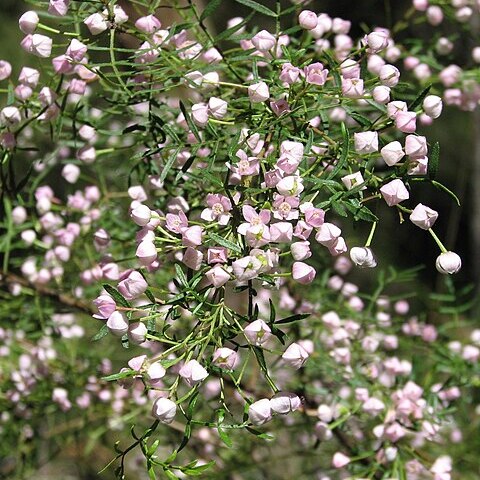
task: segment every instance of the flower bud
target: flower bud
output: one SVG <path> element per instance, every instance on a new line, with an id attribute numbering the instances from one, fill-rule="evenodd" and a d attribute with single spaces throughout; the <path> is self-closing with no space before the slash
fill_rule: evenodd
<path id="1" fill-rule="evenodd" d="M 250 422 L 254 425 L 262 425 L 272 419 L 272 412 L 271 403 L 269 399 L 262 399 L 253 403 L 249 406 L 248 415 Z"/>
<path id="2" fill-rule="evenodd" d="M 121 337 L 126 334 L 128 330 L 129 324 L 124 314 L 118 311 L 115 311 L 109 316 L 106 324 L 109 330 L 113 335 Z"/>
<path id="3" fill-rule="evenodd" d="M 147 225 L 151 218 L 151 211 L 149 207 L 145 205 L 141 204 L 139 205 L 133 209 L 130 215 L 135 223 L 140 226 L 144 226 Z"/>
<path id="4" fill-rule="evenodd" d="M 140 264 L 144 266 L 147 266 L 153 263 L 157 258 L 157 250 L 154 243 L 149 240 L 143 240 L 138 246 L 136 250 L 136 256 L 139 260 Z"/>
<path id="5" fill-rule="evenodd" d="M 431 228 L 437 220 L 438 216 L 438 212 L 420 203 L 419 203 L 410 215 L 410 220 L 416 225 L 420 228 L 427 230 Z"/>
<path id="6" fill-rule="evenodd" d="M 279 392 L 270 399 L 270 406 L 272 411 L 276 413 L 284 415 L 299 409 L 301 406 L 301 401 L 298 395 L 290 392 Z"/>
<path id="7" fill-rule="evenodd" d="M 316 272 L 314 268 L 302 262 L 293 262 L 292 271 L 292 278 L 299 283 L 304 285 L 312 282 L 316 276 Z"/>
<path id="8" fill-rule="evenodd" d="M 191 387 L 201 382 L 208 377 L 208 373 L 206 369 L 196 360 L 190 360 L 182 366 L 182 367 L 179 371 L 179 375 L 184 379 L 187 384 Z"/>
<path id="9" fill-rule="evenodd" d="M 142 322 L 136 322 L 129 324 L 128 331 L 127 331 L 129 341 L 134 344 L 139 345 L 145 342 L 147 333 L 147 329 L 146 325 Z"/>
<path id="10" fill-rule="evenodd" d="M 389 143 L 382 148 L 380 152 L 383 159 L 388 166 L 392 166 L 399 162 L 405 155 L 401 144 L 397 140 Z"/>
<path id="11" fill-rule="evenodd" d="M 376 267 L 377 263 L 372 250 L 368 247 L 352 247 L 350 251 L 350 257 L 355 264 L 356 265 L 363 268 L 372 268 Z"/>
<path id="12" fill-rule="evenodd" d="M 163 423 L 168 424 L 172 423 L 175 416 L 177 407 L 175 403 L 169 399 L 162 397 L 156 399 L 153 405 L 152 410 L 152 415 Z"/>
<path id="13" fill-rule="evenodd" d="M 397 85 L 400 77 L 400 73 L 398 69 L 392 65 L 388 64 L 381 67 L 379 72 L 379 76 L 380 82 L 384 85 L 389 87 L 393 87 Z"/>
<path id="14" fill-rule="evenodd" d="M 312 30 L 316 28 L 318 23 L 318 19 L 317 14 L 313 12 L 308 10 L 304 10 L 302 11 L 301 11 L 298 18 L 299 24 L 302 28 L 308 30 Z"/>
<path id="15" fill-rule="evenodd" d="M 102 14 L 98 13 L 94 13 L 85 19 L 84 23 L 87 27 L 92 35 L 97 35 L 103 32 L 108 29 L 108 23 L 106 18 Z"/>
<path id="16" fill-rule="evenodd" d="M 260 103 L 266 101 L 270 96 L 269 89 L 268 85 L 264 82 L 259 82 L 248 87 L 248 93 L 251 103 Z"/>
<path id="17" fill-rule="evenodd" d="M 401 179 L 395 179 L 380 188 L 380 191 L 388 206 L 394 206 L 400 203 L 405 200 L 409 199 L 409 193 Z"/>
<path id="18" fill-rule="evenodd" d="M 33 11 L 26 11 L 19 19 L 19 27 L 22 32 L 26 34 L 32 34 L 35 30 L 39 22 L 39 18 L 37 13 Z"/>
<path id="19" fill-rule="evenodd" d="M 378 133 L 375 131 L 365 131 L 367 132 L 354 133 L 354 141 L 355 149 L 356 153 L 361 154 L 367 154 L 372 153 L 378 151 Z"/>
<path id="20" fill-rule="evenodd" d="M 462 264 L 460 256 L 454 252 L 448 251 L 449 252 L 444 252 L 439 255 L 436 260 L 436 267 L 439 272 L 443 274 L 453 274 L 458 272 L 461 268 Z"/>
<path id="21" fill-rule="evenodd" d="M 276 41 L 275 37 L 266 30 L 262 30 L 252 37 L 251 42 L 258 50 L 263 51 L 268 51 L 272 49 L 275 45 Z"/>
<path id="22" fill-rule="evenodd" d="M 282 356 L 283 361 L 288 365 L 293 368 L 297 369 L 301 368 L 309 357 L 309 352 L 299 343 L 292 343 L 285 351 Z"/>
<path id="23" fill-rule="evenodd" d="M 147 15 L 149 16 L 140 17 L 135 23 L 135 27 L 142 32 L 151 34 L 155 32 L 161 28 L 161 23 L 159 19 L 153 15 Z"/>
<path id="24" fill-rule="evenodd" d="M 428 95 L 423 102 L 423 109 L 426 114 L 430 117 L 434 119 L 438 118 L 441 115 L 443 106 L 442 99 L 435 95 Z"/>

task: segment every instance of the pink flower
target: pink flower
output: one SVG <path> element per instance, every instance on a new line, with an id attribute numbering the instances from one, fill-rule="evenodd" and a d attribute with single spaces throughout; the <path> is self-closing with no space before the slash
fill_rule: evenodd
<path id="1" fill-rule="evenodd" d="M 336 256 L 340 255 L 348 250 L 348 248 L 345 241 L 343 237 L 338 237 L 333 244 L 328 247 L 329 251 L 331 255 Z"/>
<path id="2" fill-rule="evenodd" d="M 297 219 L 299 215 L 297 208 L 299 204 L 299 200 L 297 197 L 293 197 L 289 196 L 287 197 L 275 193 L 273 206 L 274 210 L 274 218 L 281 220 L 290 220 Z"/>
<path id="3" fill-rule="evenodd" d="M 263 226 L 269 223 L 271 218 L 271 214 L 269 210 L 261 210 L 258 214 L 252 206 L 248 205 L 244 205 L 242 209 L 243 216 L 246 221 L 247 222 L 243 223 L 238 227 L 237 232 L 242 235 L 246 235 L 247 231 L 253 227 L 258 226 Z"/>
<path id="4" fill-rule="evenodd" d="M 342 78 L 342 93 L 344 97 L 351 98 L 361 98 L 364 94 L 364 81 L 361 79 L 350 79 Z"/>
<path id="5" fill-rule="evenodd" d="M 237 352 L 229 348 L 223 347 L 215 350 L 213 357 L 213 362 L 217 367 L 229 370 L 233 370 L 237 365 L 239 360 Z"/>
<path id="6" fill-rule="evenodd" d="M 355 173 L 347 175 L 341 178 L 342 181 L 348 190 L 352 189 L 364 183 L 365 182 L 361 173 L 362 172 L 355 172 Z M 367 189 L 366 185 L 365 185 L 360 189 L 362 190 Z"/>
<path id="7" fill-rule="evenodd" d="M 325 212 L 321 209 L 312 207 L 304 211 L 305 221 L 307 224 L 313 227 L 318 228 L 324 223 Z"/>
<path id="8" fill-rule="evenodd" d="M 388 64 L 381 67 L 379 72 L 379 76 L 380 82 L 384 85 L 389 87 L 393 87 L 397 85 L 400 77 L 400 73 L 398 69 L 392 65 Z"/>
<path id="9" fill-rule="evenodd" d="M 119 283 L 117 287 L 119 292 L 128 300 L 132 300 L 137 298 L 143 294 L 148 287 L 148 285 L 143 276 L 137 271 L 132 271 L 127 277 Z"/>
<path id="10" fill-rule="evenodd" d="M 292 65 L 292 64 L 287 62 L 287 63 L 282 64 L 282 69 L 279 78 L 281 81 L 290 85 L 296 82 L 303 73 L 301 69 Z"/>
<path id="11" fill-rule="evenodd" d="M 213 221 L 217 220 L 220 225 L 227 225 L 229 221 L 231 216 L 230 212 L 232 208 L 231 201 L 225 196 L 218 194 L 208 194 L 206 201 L 209 208 L 204 209 L 201 214 L 201 219 L 208 221 Z"/>
<path id="12" fill-rule="evenodd" d="M 372 91 L 372 96 L 375 101 L 381 104 L 385 104 L 389 102 L 390 100 L 390 93 L 391 91 L 389 87 L 385 86 L 376 86 Z"/>
<path id="13" fill-rule="evenodd" d="M 149 240 L 143 240 L 138 246 L 136 250 L 136 256 L 139 260 L 140 264 L 147 266 L 153 263 L 157 258 L 157 250 L 154 243 Z"/>
<path id="14" fill-rule="evenodd" d="M 208 124 L 209 114 L 209 109 L 206 103 L 198 103 L 193 105 L 192 104 L 191 112 L 192 118 L 196 125 L 203 128 Z"/>
<path id="15" fill-rule="evenodd" d="M 378 151 L 378 133 L 375 131 L 365 131 L 367 132 L 354 133 L 354 139 L 355 149 L 356 153 L 361 154 L 366 154 L 373 153 Z"/>
<path id="16" fill-rule="evenodd" d="M 278 222 L 270 225 L 270 241 L 277 243 L 287 243 L 291 242 L 293 234 L 293 227 L 291 223 L 287 222 Z"/>
<path id="17" fill-rule="evenodd" d="M 26 11 L 19 19 L 19 27 L 22 32 L 28 35 L 33 33 L 36 29 L 39 22 L 39 18 L 37 13 L 33 11 Z"/>
<path id="18" fill-rule="evenodd" d="M 344 467 L 350 463 L 350 458 L 344 454 L 340 452 L 336 452 L 333 457 L 332 460 L 332 466 L 337 469 L 343 468 Z"/>
<path id="19" fill-rule="evenodd" d="M 316 28 L 318 23 L 318 19 L 317 14 L 309 10 L 302 10 L 299 15 L 298 19 L 299 25 L 303 28 L 307 30 L 312 30 Z"/>
<path id="20" fill-rule="evenodd" d="M 196 360 L 190 360 L 182 366 L 179 371 L 179 375 L 184 379 L 187 384 L 191 387 L 201 382 L 208 377 L 208 373 L 206 369 Z"/>
<path id="21" fill-rule="evenodd" d="M 145 324 L 141 322 L 134 322 L 129 324 L 128 333 L 127 331 L 128 338 L 130 342 L 136 345 L 140 345 L 145 342 L 147 333 L 147 328 Z"/>
<path id="22" fill-rule="evenodd" d="M 260 171 L 260 165 L 259 160 L 255 157 L 248 157 L 244 150 L 239 149 L 236 155 L 239 159 L 238 163 L 232 166 L 227 164 L 232 171 L 233 172 L 241 177 L 246 176 L 258 175 Z"/>
<path id="23" fill-rule="evenodd" d="M 424 136 L 414 135 L 407 135 L 405 141 L 405 152 L 409 157 L 414 159 L 417 158 L 421 158 L 426 156 L 428 152 L 426 139 Z"/>
<path id="24" fill-rule="evenodd" d="M 129 324 L 124 314 L 118 311 L 114 311 L 109 317 L 106 323 L 109 330 L 113 335 L 121 337 L 127 333 Z"/>
<path id="25" fill-rule="evenodd" d="M 302 177 L 293 175 L 294 176 L 287 176 L 283 178 L 278 182 L 276 186 L 277 190 L 281 195 L 288 196 L 295 196 L 299 195 L 304 190 L 303 181 Z"/>
<path id="26" fill-rule="evenodd" d="M 276 41 L 275 37 L 266 30 L 262 30 L 252 37 L 251 41 L 255 48 L 263 52 L 271 50 L 275 45 Z"/>
<path id="27" fill-rule="evenodd" d="M 298 395 L 290 392 L 277 392 L 270 400 L 270 405 L 273 412 L 284 415 L 299 409 L 301 407 L 302 403 Z"/>
<path id="28" fill-rule="evenodd" d="M 297 223 L 294 230 L 293 235 L 298 238 L 302 240 L 307 240 L 312 232 L 314 228 L 305 222 L 306 221 L 301 220 L 297 222 Z"/>
<path id="29" fill-rule="evenodd" d="M 316 272 L 314 268 L 302 262 L 293 262 L 292 271 L 292 278 L 299 283 L 304 285 L 312 282 L 316 276 Z"/>
<path id="30" fill-rule="evenodd" d="M 93 301 L 94 304 L 98 310 L 98 314 L 93 314 L 94 318 L 103 319 L 108 319 L 113 312 L 115 311 L 116 307 L 116 303 L 110 295 L 106 294 L 102 294 Z"/>
<path id="31" fill-rule="evenodd" d="M 161 23 L 159 19 L 153 15 L 147 15 L 149 16 L 139 17 L 135 23 L 135 27 L 141 31 L 145 33 L 151 34 L 155 32 L 161 28 Z"/>
<path id="32" fill-rule="evenodd" d="M 177 234 L 181 233 L 184 229 L 188 227 L 188 220 L 186 216 L 183 211 L 179 210 L 178 214 L 168 213 L 166 216 L 166 228 L 172 232 Z"/>
<path id="33" fill-rule="evenodd" d="M 353 247 L 350 251 L 350 257 L 355 264 L 360 267 L 374 268 L 377 264 L 375 257 L 372 251 L 369 247 Z"/>
<path id="34" fill-rule="evenodd" d="M 404 133 L 414 133 L 416 130 L 416 118 L 417 116 L 415 112 L 405 111 L 399 111 L 395 117 L 394 124 L 395 122 L 395 127 L 399 130 Z"/>
<path id="35" fill-rule="evenodd" d="M 52 39 L 46 36 L 39 34 L 31 34 L 33 35 L 28 35 L 22 40 L 21 45 L 23 49 L 27 52 L 39 57 L 43 58 L 47 58 L 51 55 L 52 45 Z"/>
<path id="36" fill-rule="evenodd" d="M 333 245 L 340 236 L 342 231 L 336 225 L 329 223 L 323 223 L 317 231 L 315 238 L 317 242 L 327 247 L 333 246 Z"/>
<path id="37" fill-rule="evenodd" d="M 260 103 L 265 101 L 269 99 L 270 95 L 269 88 L 265 82 L 262 81 L 251 85 L 248 88 L 248 93 L 251 103 Z"/>
<path id="38" fill-rule="evenodd" d="M 182 242 L 184 246 L 191 247 L 196 247 L 201 245 L 203 240 L 203 236 L 204 232 L 203 227 L 197 225 L 193 225 L 195 226 L 188 227 L 182 230 Z"/>
<path id="39" fill-rule="evenodd" d="M 298 343 L 292 343 L 285 351 L 282 356 L 283 361 L 289 366 L 293 368 L 297 369 L 301 368 L 309 357 L 309 353 L 303 346 Z"/>
<path id="40" fill-rule="evenodd" d="M 76 39 L 72 39 L 67 49 L 66 53 L 67 57 L 71 58 L 74 62 L 81 62 L 84 58 L 87 52 L 88 48 L 86 45 Z"/>
<path id="41" fill-rule="evenodd" d="M 366 42 L 369 48 L 372 53 L 377 53 L 385 49 L 389 46 L 389 36 L 387 32 L 381 31 L 374 31 L 366 36 Z"/>
<path id="42" fill-rule="evenodd" d="M 69 0 L 50 0 L 49 3 L 48 12 L 53 15 L 60 16 L 64 16 L 68 13 Z"/>
<path id="43" fill-rule="evenodd" d="M 398 163 L 405 155 L 401 144 L 397 141 L 393 141 L 384 146 L 381 150 L 381 155 L 383 159 L 388 166 L 392 166 Z"/>
<path id="44" fill-rule="evenodd" d="M 394 206 L 400 203 L 405 200 L 409 199 L 409 193 L 404 184 L 400 179 L 395 179 L 390 182 L 384 185 L 380 189 L 381 193 L 388 206 Z"/>
<path id="45" fill-rule="evenodd" d="M 84 19 L 84 23 L 87 27 L 92 35 L 97 35 L 107 30 L 109 26 L 106 17 L 99 13 L 95 13 Z"/>
<path id="46" fill-rule="evenodd" d="M 227 283 L 230 279 L 230 274 L 224 270 L 221 266 L 217 265 L 205 273 L 205 276 L 214 287 L 218 288 L 222 286 Z"/>
<path id="47" fill-rule="evenodd" d="M 239 259 L 233 262 L 232 265 L 233 271 L 236 278 L 239 282 L 243 282 L 257 277 L 263 266 L 259 259 L 253 256 L 247 256 Z"/>
<path id="48" fill-rule="evenodd" d="M 441 115 L 443 107 L 442 99 L 438 96 L 434 95 L 428 95 L 423 102 L 423 109 L 426 115 L 434 119 L 438 118 Z"/>
<path id="49" fill-rule="evenodd" d="M 410 219 L 414 224 L 423 229 L 426 230 L 430 229 L 434 224 L 438 217 L 438 212 L 420 203 L 419 203 L 410 215 Z"/>
<path id="50" fill-rule="evenodd" d="M 300 261 L 304 260 L 308 258 L 312 255 L 310 248 L 310 242 L 306 241 L 302 241 L 304 242 L 295 242 L 290 245 L 290 248 L 292 256 L 296 261 Z"/>
<path id="51" fill-rule="evenodd" d="M 244 330 L 244 334 L 248 342 L 254 345 L 259 346 L 263 345 L 271 336 L 271 329 L 263 320 L 259 319 L 250 323 Z"/>
<path id="52" fill-rule="evenodd" d="M 226 263 L 228 258 L 228 252 L 226 248 L 224 247 L 210 247 L 207 251 L 207 263 L 209 264 Z"/>
<path id="53" fill-rule="evenodd" d="M 208 111 L 211 116 L 217 119 L 222 119 L 225 115 L 227 111 L 228 103 L 220 98 L 214 97 L 210 97 L 208 104 Z"/>
<path id="54" fill-rule="evenodd" d="M 171 424 L 176 414 L 176 410 L 177 408 L 175 403 L 169 399 L 162 397 L 158 397 L 154 402 L 152 409 L 152 416 L 159 420 L 163 423 L 167 424 Z"/>
<path id="55" fill-rule="evenodd" d="M 262 425 L 266 423 L 272 419 L 272 411 L 271 404 L 269 399 L 262 399 L 253 403 L 249 406 L 248 415 L 250 422 L 254 425 Z"/>
<path id="56" fill-rule="evenodd" d="M 183 255 L 182 262 L 189 268 L 196 271 L 200 269 L 202 264 L 203 258 L 203 253 L 191 247 L 188 247 Z"/>
<path id="57" fill-rule="evenodd" d="M 306 82 L 311 84 L 320 85 L 320 86 L 324 85 L 327 79 L 329 71 L 325 69 L 322 63 L 316 62 L 305 67 L 304 70 Z"/>

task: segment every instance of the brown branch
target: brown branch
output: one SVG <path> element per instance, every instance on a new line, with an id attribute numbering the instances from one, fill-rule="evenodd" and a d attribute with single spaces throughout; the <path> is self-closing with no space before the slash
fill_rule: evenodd
<path id="1" fill-rule="evenodd" d="M 81 311 L 90 315 L 96 313 L 92 306 L 87 302 L 80 300 L 62 292 L 53 289 L 36 283 L 30 282 L 25 278 L 9 272 L 7 273 L 0 269 L 0 285 L 7 285 L 18 284 L 32 289 L 39 294 L 48 297 L 61 304 Z"/>

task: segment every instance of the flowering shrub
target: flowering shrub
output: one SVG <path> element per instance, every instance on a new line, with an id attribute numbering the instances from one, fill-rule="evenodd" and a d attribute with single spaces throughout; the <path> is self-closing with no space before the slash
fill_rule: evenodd
<path id="1" fill-rule="evenodd" d="M 435 268 L 444 275 L 460 271 L 461 257 L 446 248 L 432 229 L 440 213 L 423 203 L 416 187 L 430 185 L 458 200 L 454 193 L 436 179 L 441 147 L 422 136 L 422 128 L 441 116 L 443 103 L 472 111 L 480 99 L 473 72 L 454 65 L 443 67 L 441 58 L 394 43 L 409 20 L 439 25 L 444 15 L 464 25 L 480 8 L 466 1 L 443 5 L 418 0 L 394 29 L 375 28 L 360 38 L 349 36 L 351 22 L 294 5 L 274 10 L 252 0 L 236 0 L 252 11 L 246 18 L 232 18 L 218 35 L 206 26 L 222 2 L 212 0 L 204 7 L 175 5 L 180 21 L 164 26 L 159 2 L 137 1 L 130 12 L 114 1 L 50 0 L 46 16 L 44 1 L 20 16 L 21 46 L 33 59 L 17 73 L 5 59 L 0 65 L 5 98 L 0 112 L 4 222 L 2 282 L 11 293 L 1 314 L 20 323 L 2 330 L 3 428 L 13 438 L 34 438 L 43 424 L 36 409 L 46 402 L 62 413 L 82 409 L 87 422 L 91 412 L 117 426 L 131 427 L 132 443 L 116 443 L 115 476 L 126 479 L 129 456 L 141 454 L 149 478 L 181 478 L 194 474 L 223 479 L 231 469 L 241 478 L 260 478 L 249 472 L 253 460 L 265 478 L 271 478 L 268 453 L 286 444 L 301 461 L 293 461 L 294 474 L 273 469 L 275 477 L 449 479 L 461 451 L 463 416 L 455 412 L 456 403 L 469 406 L 473 375 L 477 379 L 480 337 L 475 329 L 467 342 L 448 320 L 434 325 L 424 311 L 410 312 L 409 297 L 417 268 L 402 272 L 382 264 L 374 234 L 383 218 L 395 210 L 400 224 L 414 236 L 428 233 L 439 252 Z M 354 266 L 378 270 L 374 291 L 364 291 L 346 277 Z M 454 285 L 448 277 L 449 293 L 431 297 L 442 315 L 456 315 Z M 120 343 L 127 349 L 118 369 L 102 358 Z M 439 56 L 449 53 L 454 44 L 442 36 L 435 45 Z M 87 345 L 88 357 L 70 356 L 71 343 Z M 274 21 L 272 28 L 252 25 L 260 14 Z M 95 317 L 82 327 L 79 315 L 83 312 Z M 83 328 L 98 329 L 90 344 Z"/>

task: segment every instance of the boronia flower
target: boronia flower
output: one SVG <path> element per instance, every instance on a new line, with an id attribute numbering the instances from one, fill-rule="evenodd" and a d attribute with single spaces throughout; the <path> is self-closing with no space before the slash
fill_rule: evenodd
<path id="1" fill-rule="evenodd" d="M 369 247 L 352 247 L 350 250 L 350 257 L 355 264 L 360 267 L 371 268 L 376 267 L 377 263 L 374 255 L 372 251 Z"/>

